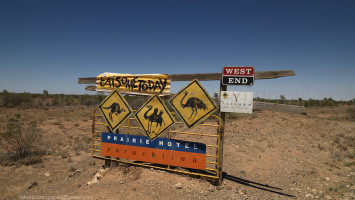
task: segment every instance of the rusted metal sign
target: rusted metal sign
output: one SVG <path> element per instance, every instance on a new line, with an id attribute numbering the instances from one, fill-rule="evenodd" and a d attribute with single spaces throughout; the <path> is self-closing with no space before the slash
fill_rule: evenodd
<path id="1" fill-rule="evenodd" d="M 144 136 L 121 134 L 109 133 L 103 132 L 101 135 L 101 155 L 140 161 L 168 165 L 206 170 L 206 145 L 202 143 L 185 141 L 163 138 L 159 138 L 153 141 Z"/>
<path id="2" fill-rule="evenodd" d="M 214 103 L 212 99 L 202 86 L 197 80 L 194 80 L 177 93 L 170 101 L 170 103 L 188 127 L 190 128 L 199 123 L 203 121 L 211 115 L 217 108 L 216 104 Z"/>
<path id="3" fill-rule="evenodd" d="M 223 72 L 222 83 L 225 85 L 239 85 L 252 86 L 254 83 L 254 67 L 225 67 L 223 68 Z"/>
<path id="4" fill-rule="evenodd" d="M 124 97 L 119 93 L 117 89 L 115 89 L 105 98 L 99 106 L 99 109 L 104 117 L 106 122 L 107 122 L 108 126 L 112 132 L 118 128 L 120 124 L 126 120 L 132 114 L 132 110 L 129 105 L 126 101 Z"/>
<path id="5" fill-rule="evenodd" d="M 150 140 L 152 141 L 156 138 L 172 125 L 175 121 L 171 114 L 163 102 L 158 95 L 155 95 L 149 99 L 135 114 L 135 117 L 145 131 Z"/>
<path id="6" fill-rule="evenodd" d="M 121 93 L 136 94 L 140 94 L 147 95 L 154 94 L 165 95 L 170 93 L 170 77 L 166 74 L 152 74 L 134 75 L 130 74 L 108 73 L 107 72 L 98 75 L 96 79 L 96 91 L 110 91 L 114 89 L 118 89 Z"/>

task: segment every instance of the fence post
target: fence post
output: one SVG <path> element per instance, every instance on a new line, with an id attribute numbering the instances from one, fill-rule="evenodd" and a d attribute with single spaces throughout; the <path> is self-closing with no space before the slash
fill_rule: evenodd
<path id="1" fill-rule="evenodd" d="M 225 118 L 225 113 L 220 111 L 220 106 L 219 108 L 219 117 L 221 121 L 221 128 L 219 134 L 219 144 L 220 142 L 219 151 L 219 156 L 218 154 L 219 160 L 219 166 L 218 170 L 219 178 L 217 185 L 220 186 L 222 185 L 223 177 L 223 150 L 224 136 Z M 220 80 L 220 95 L 219 93 L 220 98 L 222 97 L 220 96 L 222 91 L 226 91 L 227 90 L 227 86 L 222 84 L 222 80 Z"/>
<path id="2" fill-rule="evenodd" d="M 111 165 L 111 157 L 109 156 L 105 156 L 105 168 L 108 167 L 112 166 Z M 108 132 L 112 132 L 111 131 L 110 129 L 108 125 L 107 128 Z"/>

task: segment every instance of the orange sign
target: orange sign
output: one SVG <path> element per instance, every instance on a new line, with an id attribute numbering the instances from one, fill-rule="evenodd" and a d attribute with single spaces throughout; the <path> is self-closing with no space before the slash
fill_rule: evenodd
<path id="1" fill-rule="evenodd" d="M 140 161 L 168 165 L 199 169 L 206 170 L 206 145 L 201 143 L 184 141 L 165 138 L 159 138 L 153 141 L 144 136 L 109 133 L 103 132 L 101 135 L 101 155 Z"/>

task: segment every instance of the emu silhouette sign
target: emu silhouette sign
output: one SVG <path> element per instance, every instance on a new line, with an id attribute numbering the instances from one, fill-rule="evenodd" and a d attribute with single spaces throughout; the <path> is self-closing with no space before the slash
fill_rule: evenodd
<path id="1" fill-rule="evenodd" d="M 213 113 L 217 108 L 217 107 L 209 95 L 198 81 L 194 80 L 176 94 L 170 101 L 170 103 L 188 127 L 190 128 L 209 117 L 209 115 Z"/>
<path id="2" fill-rule="evenodd" d="M 112 132 L 118 128 L 120 124 L 126 120 L 132 113 L 132 110 L 124 98 L 117 90 L 113 90 L 103 101 L 99 106 L 99 109 L 103 115 L 109 127 Z"/>
<path id="3" fill-rule="evenodd" d="M 145 131 L 149 139 L 152 141 L 155 139 L 174 123 L 174 119 L 171 114 L 166 107 L 163 102 L 158 95 L 155 95 L 149 99 L 135 114 L 135 117 Z"/>

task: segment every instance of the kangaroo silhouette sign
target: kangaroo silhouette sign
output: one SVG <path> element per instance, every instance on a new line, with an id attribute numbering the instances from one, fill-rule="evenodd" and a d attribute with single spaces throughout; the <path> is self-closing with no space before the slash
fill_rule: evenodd
<path id="1" fill-rule="evenodd" d="M 170 101 L 170 103 L 188 127 L 190 128 L 209 117 L 217 108 L 217 107 L 209 95 L 198 81 L 194 80 L 176 94 Z"/>
<path id="2" fill-rule="evenodd" d="M 108 125 L 112 132 L 118 128 L 120 124 L 126 120 L 132 113 L 132 110 L 128 104 L 125 99 L 117 90 L 113 90 L 103 101 L 99 106 L 99 109 L 103 115 Z"/>
<path id="3" fill-rule="evenodd" d="M 158 95 L 155 95 L 149 99 L 135 114 L 135 116 L 137 120 L 145 131 L 149 139 L 152 141 L 155 139 L 173 124 L 174 124 L 174 119 L 171 114 L 168 110 L 163 102 Z"/>

